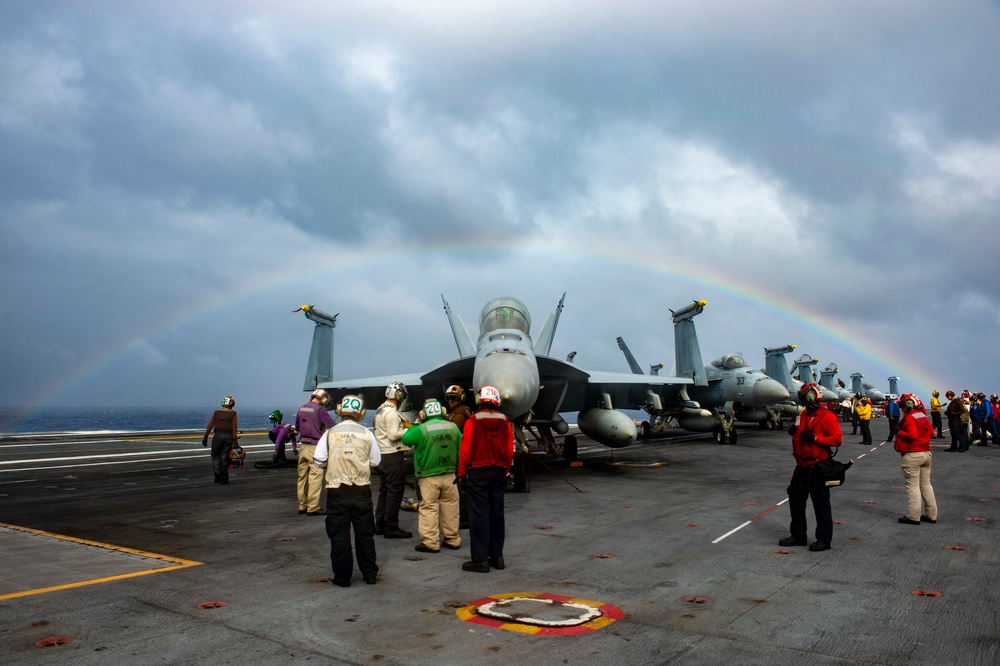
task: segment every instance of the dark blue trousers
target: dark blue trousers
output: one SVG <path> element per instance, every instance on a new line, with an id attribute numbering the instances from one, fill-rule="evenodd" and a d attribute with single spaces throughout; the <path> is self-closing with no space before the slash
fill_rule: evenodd
<path id="1" fill-rule="evenodd" d="M 486 562 L 491 557 L 503 557 L 505 536 L 504 501 L 506 485 L 506 468 L 491 466 L 469 469 L 467 473 L 467 495 L 469 510 L 469 526 L 471 545 L 471 560 L 475 562 Z"/>
<path id="2" fill-rule="evenodd" d="M 353 559 L 350 535 L 352 527 L 354 532 L 354 547 L 359 569 L 364 577 L 371 577 L 377 574 L 376 552 L 374 540 L 374 531 L 375 527 L 370 486 L 341 485 L 337 488 L 328 488 L 327 501 L 326 531 L 331 543 L 331 562 L 334 579 L 339 582 L 349 582 L 353 572 Z"/>
<path id="3" fill-rule="evenodd" d="M 817 525 L 815 533 L 816 540 L 827 543 L 831 542 L 833 532 L 832 511 L 830 499 L 830 489 L 826 486 L 821 474 L 814 466 L 796 466 L 790 484 L 787 489 L 791 518 L 790 535 L 806 537 L 808 532 L 806 513 L 806 504 L 808 499 L 812 499 Z"/>

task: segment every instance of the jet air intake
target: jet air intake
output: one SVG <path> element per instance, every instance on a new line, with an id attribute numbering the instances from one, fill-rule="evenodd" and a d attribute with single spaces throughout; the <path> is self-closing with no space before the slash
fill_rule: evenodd
<path id="1" fill-rule="evenodd" d="M 582 433 L 595 441 L 608 447 L 617 448 L 628 446 L 635 442 L 637 438 L 637 429 L 633 420 L 621 412 L 602 408 L 590 408 L 579 413 L 577 423 Z"/>

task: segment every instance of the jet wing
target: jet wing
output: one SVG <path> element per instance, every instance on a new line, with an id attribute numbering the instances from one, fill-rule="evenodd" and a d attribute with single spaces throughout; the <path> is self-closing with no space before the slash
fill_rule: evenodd
<path id="1" fill-rule="evenodd" d="M 331 397 L 330 408 L 345 395 L 362 395 L 367 409 L 374 409 L 384 401 L 386 386 L 395 381 L 401 381 L 406 385 L 409 393 L 408 406 L 412 409 L 419 409 L 426 398 L 433 398 L 443 399 L 445 389 L 452 384 L 457 384 L 465 388 L 471 387 L 475 357 L 466 357 L 449 362 L 423 374 L 403 374 L 325 382 L 319 384 Z"/>
<path id="2" fill-rule="evenodd" d="M 559 359 L 541 356 L 537 358 L 541 386 L 539 396 L 533 408 L 534 415 L 549 419 L 559 412 L 577 411 L 603 403 L 603 395 L 609 395 L 614 409 L 639 409 L 650 401 L 650 390 L 668 404 L 680 401 L 679 395 L 682 387 L 694 384 L 693 379 L 668 376 L 640 375 L 615 372 L 585 371 L 572 364 Z"/>

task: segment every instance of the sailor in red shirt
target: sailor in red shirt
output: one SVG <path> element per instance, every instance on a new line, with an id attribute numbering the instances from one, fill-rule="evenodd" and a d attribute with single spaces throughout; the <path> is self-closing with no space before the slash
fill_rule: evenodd
<path id="1" fill-rule="evenodd" d="M 791 517 L 790 536 L 779 540 L 780 546 L 803 546 L 807 544 L 806 500 L 812 499 L 817 524 L 815 534 L 817 540 L 808 547 L 812 551 L 824 551 L 830 549 L 833 527 L 829 490 L 819 470 L 815 467 L 817 463 L 830 457 L 832 450 L 842 444 L 842 433 L 838 419 L 821 401 L 822 391 L 815 383 L 805 383 L 799 389 L 799 400 L 805 406 L 789 430 L 792 437 L 793 455 L 797 463 L 787 490 Z"/>
<path id="2" fill-rule="evenodd" d="M 480 407 L 466 422 L 463 431 L 458 464 L 458 475 L 460 482 L 465 484 L 469 508 L 470 538 L 472 560 L 462 564 L 463 570 L 483 573 L 504 568 L 503 549 L 505 537 L 504 496 L 507 475 L 513 462 L 514 448 L 513 429 L 506 415 L 499 411 L 500 395 L 494 386 L 481 387 L 476 397 Z"/>
<path id="3" fill-rule="evenodd" d="M 907 490 L 908 504 L 907 514 L 898 518 L 899 523 L 917 525 L 921 522 L 936 523 L 938 512 L 934 492 L 930 482 L 931 464 L 930 440 L 934 433 L 933 427 L 926 414 L 923 404 L 915 394 L 905 393 L 898 399 L 904 413 L 896 434 L 895 448 L 902 456 L 902 468 Z M 925 505 L 926 513 L 921 513 L 921 503 Z"/>

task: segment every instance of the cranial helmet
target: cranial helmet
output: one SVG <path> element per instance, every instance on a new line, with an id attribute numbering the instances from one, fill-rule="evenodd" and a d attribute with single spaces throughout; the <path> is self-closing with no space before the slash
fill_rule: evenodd
<path id="1" fill-rule="evenodd" d="M 311 395 L 311 399 L 317 399 L 321 405 L 326 405 L 329 400 L 329 397 L 326 391 L 322 389 L 315 389 Z"/>
<path id="2" fill-rule="evenodd" d="M 235 406 L 235 401 L 232 396 L 225 396 L 221 403 L 223 407 L 231 408 Z"/>
<path id="3" fill-rule="evenodd" d="M 797 390 L 800 397 L 800 401 L 804 403 L 821 401 L 823 393 L 821 388 L 815 383 L 810 382 L 804 384 Z M 813 396 L 811 401 L 808 396 L 811 391 Z"/>
<path id="4" fill-rule="evenodd" d="M 430 398 L 424 401 L 423 411 L 424 415 L 427 418 L 437 417 L 442 415 L 442 407 L 439 401 L 433 398 Z"/>
<path id="5" fill-rule="evenodd" d="M 408 394 L 405 384 L 399 381 L 394 381 L 387 386 L 385 393 L 386 398 L 395 400 L 400 403 L 405 399 Z"/>
<path id="6" fill-rule="evenodd" d="M 997 396 L 999 395 L 995 393 L 991 395 L 990 399 L 992 403 L 993 402 L 1000 400 L 1000 396 Z"/>
<path id="7" fill-rule="evenodd" d="M 351 395 L 345 395 L 337 406 L 336 411 L 341 418 L 350 418 L 359 421 L 363 420 L 366 412 L 364 408 L 363 399 L 361 396 Z"/>
<path id="8" fill-rule="evenodd" d="M 481 387 L 477 395 L 477 402 L 483 403 L 484 402 L 491 403 L 497 406 L 500 404 L 500 395 L 498 389 L 490 385 L 486 385 Z"/>
<path id="9" fill-rule="evenodd" d="M 455 397 L 460 401 L 464 398 L 464 391 L 461 386 L 457 385 L 450 385 L 446 390 L 445 394 L 446 398 Z"/>
<path id="10" fill-rule="evenodd" d="M 275 410 L 270 413 L 269 418 L 272 422 L 280 423 L 283 417 L 283 413 L 279 410 Z"/>
<path id="11" fill-rule="evenodd" d="M 933 390 L 932 392 L 932 396 L 937 397 L 940 395 L 938 390 Z"/>
<path id="12" fill-rule="evenodd" d="M 903 409 L 908 411 L 916 408 L 920 402 L 919 398 L 914 393 L 904 393 L 899 399 L 899 403 L 902 408 Z"/>

